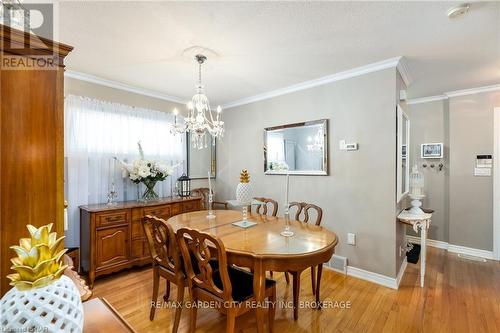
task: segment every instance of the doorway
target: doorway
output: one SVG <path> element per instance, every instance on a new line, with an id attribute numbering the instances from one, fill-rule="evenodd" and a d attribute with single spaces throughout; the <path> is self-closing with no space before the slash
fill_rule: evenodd
<path id="1" fill-rule="evenodd" d="M 494 154 L 493 158 L 494 164 L 494 176 L 493 193 L 494 191 L 493 200 L 493 216 L 494 220 L 493 231 L 493 243 L 494 257 L 496 260 L 500 260 L 500 107 L 494 108 Z"/>

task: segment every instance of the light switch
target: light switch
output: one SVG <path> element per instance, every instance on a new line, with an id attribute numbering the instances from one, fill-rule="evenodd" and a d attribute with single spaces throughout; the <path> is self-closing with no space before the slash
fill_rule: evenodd
<path id="1" fill-rule="evenodd" d="M 478 167 L 474 168 L 474 176 L 481 176 L 486 177 L 491 176 L 491 168 L 476 168 Z"/>
<path id="2" fill-rule="evenodd" d="M 354 233 L 348 233 L 347 242 L 350 245 L 355 245 L 356 243 L 356 237 Z"/>

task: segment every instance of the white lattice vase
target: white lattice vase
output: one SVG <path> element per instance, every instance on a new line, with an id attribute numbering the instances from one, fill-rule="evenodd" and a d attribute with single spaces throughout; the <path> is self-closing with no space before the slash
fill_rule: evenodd
<path id="1" fill-rule="evenodd" d="M 63 275 L 61 278 L 47 286 L 35 289 L 24 291 L 20 291 L 15 287 L 9 290 L 0 301 L 1 315 L 1 331 L 29 332 L 59 332 L 78 333 L 82 332 L 83 326 L 83 310 L 79 292 L 71 279 Z"/>
<path id="2" fill-rule="evenodd" d="M 252 200 L 252 188 L 250 183 L 239 183 L 236 189 L 236 200 L 243 204 L 247 204 L 251 202 Z"/>

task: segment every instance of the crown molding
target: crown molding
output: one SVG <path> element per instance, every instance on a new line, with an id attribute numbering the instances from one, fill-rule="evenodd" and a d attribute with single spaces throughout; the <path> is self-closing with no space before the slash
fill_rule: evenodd
<path id="1" fill-rule="evenodd" d="M 436 101 L 448 99 L 448 96 L 444 95 L 434 95 L 436 96 L 431 96 L 419 98 L 416 98 L 407 100 L 407 104 L 409 105 L 416 104 L 431 102 Z"/>
<path id="2" fill-rule="evenodd" d="M 464 96 L 468 95 L 481 93 L 495 91 L 500 90 L 500 84 L 495 84 L 497 85 L 492 85 L 460 90 L 446 92 L 442 95 L 438 95 L 411 99 L 407 100 L 407 104 L 411 105 L 413 104 L 417 104 L 435 101 L 442 100 L 454 97 Z"/>
<path id="3" fill-rule="evenodd" d="M 403 57 L 400 57 L 400 59 L 397 64 L 397 69 L 401 76 L 407 88 L 408 87 L 409 87 L 412 81 L 409 70 L 408 64 L 406 59 L 403 55 Z"/>
<path id="4" fill-rule="evenodd" d="M 315 79 L 296 84 L 282 88 L 248 97 L 224 104 L 222 108 L 227 109 L 275 97 L 323 85 L 338 81 L 339 81 L 366 74 L 400 66 L 400 64 L 404 58 L 400 56 L 358 67 Z M 404 69 L 404 74 L 400 72 L 404 80 L 408 80 L 409 78 L 406 65 L 401 65 L 401 68 Z"/>
<path id="5" fill-rule="evenodd" d="M 496 85 L 492 85 L 479 87 L 467 89 L 459 90 L 448 92 L 445 93 L 446 96 L 451 97 L 465 96 L 466 95 L 481 93 L 493 91 L 500 90 L 500 84 L 494 84 Z"/>
<path id="6" fill-rule="evenodd" d="M 111 80 L 106 79 L 92 75 L 80 72 L 70 70 L 66 70 L 64 74 L 66 78 L 71 78 L 104 86 L 134 93 L 167 101 L 184 104 L 187 102 L 185 100 L 179 97 L 169 95 L 156 91 L 137 87 L 133 86 L 123 83 Z"/>

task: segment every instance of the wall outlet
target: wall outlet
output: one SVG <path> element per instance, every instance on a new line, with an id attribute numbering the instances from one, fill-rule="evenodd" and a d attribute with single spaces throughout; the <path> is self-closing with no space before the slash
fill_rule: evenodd
<path id="1" fill-rule="evenodd" d="M 348 233 L 347 236 L 347 244 L 351 245 L 355 245 L 356 243 L 356 235 L 353 233 Z"/>
<path id="2" fill-rule="evenodd" d="M 406 255 L 406 248 L 405 248 L 401 246 L 399 248 L 399 257 L 402 257 L 405 253 Z"/>

